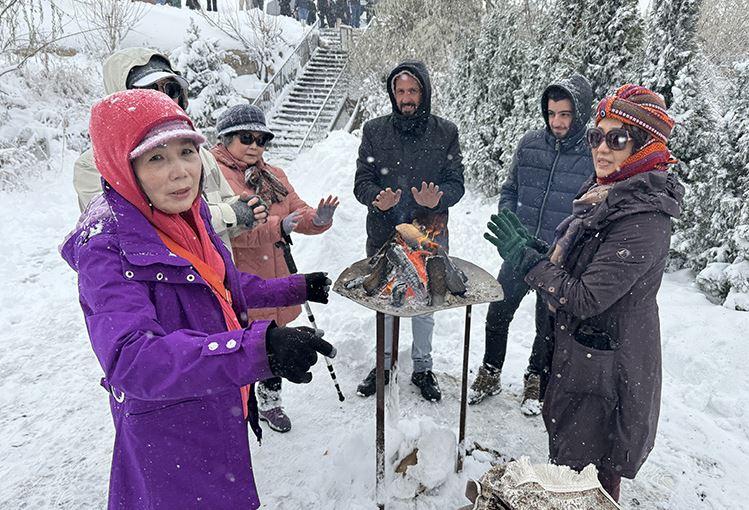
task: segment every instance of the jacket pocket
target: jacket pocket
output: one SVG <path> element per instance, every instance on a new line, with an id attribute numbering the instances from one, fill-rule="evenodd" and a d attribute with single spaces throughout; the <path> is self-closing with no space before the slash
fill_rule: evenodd
<path id="1" fill-rule="evenodd" d="M 125 410 L 125 415 L 129 420 L 146 421 L 168 419 L 189 412 L 195 412 L 202 404 L 201 399 L 195 398 L 165 401 L 152 401 L 140 400 L 129 398 Z"/>
<path id="2" fill-rule="evenodd" d="M 565 392 L 573 394 L 590 395 L 614 400 L 616 393 L 616 387 L 615 360 L 616 350 L 610 349 L 599 349 L 592 346 L 605 341 L 605 337 L 599 337 L 595 335 L 580 335 L 576 333 L 569 345 L 570 350 L 565 385 Z M 578 340 L 578 337 L 585 342 L 592 345 L 587 345 Z"/>

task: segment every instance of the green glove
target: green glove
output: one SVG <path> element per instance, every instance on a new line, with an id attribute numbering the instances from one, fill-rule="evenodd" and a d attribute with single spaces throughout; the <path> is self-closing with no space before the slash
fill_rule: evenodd
<path id="1" fill-rule="evenodd" d="M 544 254 L 548 252 L 549 246 L 546 242 L 530 234 L 526 227 L 522 224 L 516 214 L 507 208 L 503 208 L 499 215 L 507 220 L 517 233 L 524 237 L 526 246 L 530 247 L 540 253 Z"/>
<path id="2" fill-rule="evenodd" d="M 527 238 L 515 229 L 510 221 L 503 215 L 491 215 L 491 221 L 486 225 L 492 234 L 486 232 L 484 236 L 487 240 L 496 246 L 498 252 L 505 262 L 516 268 L 521 264 L 527 246 L 526 245 Z"/>

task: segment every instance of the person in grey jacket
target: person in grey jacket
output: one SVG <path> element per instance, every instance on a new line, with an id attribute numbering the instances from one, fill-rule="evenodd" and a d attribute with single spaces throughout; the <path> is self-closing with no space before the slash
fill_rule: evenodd
<path id="1" fill-rule="evenodd" d="M 141 47 L 134 47 L 120 50 L 112 54 L 105 62 L 103 66 L 104 87 L 107 94 L 127 89 L 142 88 L 154 88 L 171 97 L 181 108 L 186 109 L 188 105 L 187 91 L 188 83 L 179 73 L 174 70 L 168 58 L 155 50 Z M 212 225 L 231 253 L 230 238 L 252 227 L 256 221 L 265 221 L 267 214 L 263 205 L 259 205 L 255 197 L 248 203 L 248 198 L 235 195 L 219 169 L 214 157 L 207 149 L 201 147 L 199 152 L 203 166 L 202 194 L 209 206 Z M 92 150 L 88 149 L 79 156 L 74 165 L 73 184 L 78 197 L 79 208 L 82 212 L 94 198 L 102 194 L 101 175 L 94 163 Z"/>
<path id="2" fill-rule="evenodd" d="M 534 236 L 523 227 L 511 211 L 504 209 L 487 225 L 492 233 L 484 235 L 529 286 L 535 287 L 553 314 L 554 351 L 551 376 L 543 405 L 543 417 L 549 436 L 550 460 L 580 470 L 592 462 L 598 468 L 599 480 L 615 501 L 619 499 L 621 477 L 634 478 L 654 446 L 659 413 L 661 389 L 661 355 L 658 305 L 656 298 L 662 280 L 670 243 L 672 218 L 679 217 L 684 188 L 668 167 L 675 162 L 666 145 L 674 125 L 662 97 L 643 87 L 627 84 L 600 102 L 596 110 L 596 126 L 586 133 L 595 164 L 595 178 L 587 182 L 573 203 L 573 213 L 558 226 L 552 250 L 541 254 L 533 245 Z"/>
<path id="3" fill-rule="evenodd" d="M 592 101 L 592 91 L 589 83 L 583 76 L 574 75 L 547 86 L 541 97 L 541 112 L 546 123 L 546 129 L 530 131 L 520 141 L 513 156 L 506 180 L 501 189 L 499 209 L 505 208 L 516 213 L 523 225 L 544 243 L 551 244 L 556 226 L 572 211 L 572 201 L 583 183 L 593 174 L 593 166 L 589 149 L 584 141 L 585 127 L 589 120 Z M 510 265 L 503 263 L 499 271 L 498 280 L 504 290 L 504 299 L 489 305 L 485 327 L 485 352 L 483 362 L 470 389 L 469 404 L 476 404 L 501 391 L 501 376 L 507 345 L 509 326 L 520 303 L 529 290 L 528 286 Z M 537 295 L 535 315 L 535 338 L 524 380 L 525 386 L 521 409 L 524 414 L 535 415 L 540 413 L 540 403 L 547 378 L 551 348 L 549 330 L 549 314 L 541 299 Z"/>

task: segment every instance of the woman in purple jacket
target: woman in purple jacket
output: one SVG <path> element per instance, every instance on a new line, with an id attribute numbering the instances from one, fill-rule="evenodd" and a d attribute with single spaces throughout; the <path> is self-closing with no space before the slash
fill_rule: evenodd
<path id="1" fill-rule="evenodd" d="M 165 95 L 153 90 L 129 90 L 111 95 L 93 106 L 90 127 L 95 162 L 103 177 L 104 196 L 92 202 L 60 249 L 64 258 L 78 274 L 79 296 L 92 346 L 105 373 L 101 384 L 107 391 L 116 430 L 109 493 L 109 509 L 173 509 L 177 508 L 254 509 L 259 506 L 250 457 L 247 422 L 260 438 L 252 383 L 274 376 L 285 377 L 293 382 L 309 382 L 317 354 L 334 355 L 334 348 L 308 329 L 278 327 L 271 321 L 247 322 L 247 307 L 291 306 L 308 300 L 326 302 L 330 282 L 323 273 L 267 280 L 238 271 L 210 223 L 207 206 L 199 196 L 203 170 L 197 148 L 205 139 L 194 131 L 187 114 Z"/>

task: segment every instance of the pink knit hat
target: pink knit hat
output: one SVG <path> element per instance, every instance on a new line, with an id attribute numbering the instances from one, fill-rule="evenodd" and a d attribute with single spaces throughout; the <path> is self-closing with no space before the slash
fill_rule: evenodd
<path id="1" fill-rule="evenodd" d="M 170 120 L 157 125 L 148 132 L 140 142 L 129 154 L 129 159 L 133 160 L 148 151 L 175 139 L 189 139 L 198 147 L 206 142 L 206 138 L 202 135 L 194 130 L 187 121 L 181 120 Z"/>

